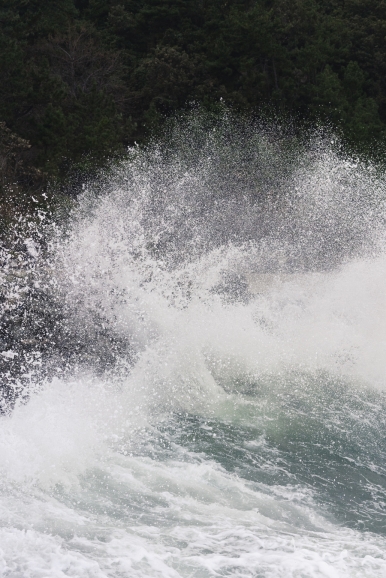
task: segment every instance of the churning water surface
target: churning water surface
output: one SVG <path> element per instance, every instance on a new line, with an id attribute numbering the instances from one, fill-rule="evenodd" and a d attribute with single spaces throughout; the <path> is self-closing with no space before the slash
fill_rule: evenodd
<path id="1" fill-rule="evenodd" d="M 301 143 L 278 130 L 230 119 L 210 123 L 197 114 L 171 128 L 161 143 L 129 152 L 127 161 L 86 187 L 65 225 L 25 226 L 17 248 L 2 250 L 5 294 L 2 315 L 14 321 L 3 344 L 3 414 L 0 418 L 0 575 L 8 578 L 119 577 L 142 578 L 277 577 L 386 577 L 386 256 L 384 248 L 385 178 L 379 168 L 349 158 L 317 134 Z"/>

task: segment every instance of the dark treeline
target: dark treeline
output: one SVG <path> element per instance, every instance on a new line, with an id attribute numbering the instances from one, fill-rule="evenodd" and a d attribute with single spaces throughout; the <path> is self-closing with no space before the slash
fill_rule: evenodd
<path id="1" fill-rule="evenodd" d="M 6 0 L 2 0 L 0 10 L 0 184 L 8 203 L 2 203 L 3 216 L 12 209 L 12 193 L 31 190 L 49 179 L 61 178 L 71 170 L 83 171 L 124 150 L 127 145 L 143 141 L 162 124 L 163 118 L 194 102 L 213 110 L 221 100 L 236 110 L 258 110 L 267 107 L 276 114 L 326 122 L 341 128 L 349 142 L 360 148 L 383 138 L 386 131 L 386 0 Z"/>

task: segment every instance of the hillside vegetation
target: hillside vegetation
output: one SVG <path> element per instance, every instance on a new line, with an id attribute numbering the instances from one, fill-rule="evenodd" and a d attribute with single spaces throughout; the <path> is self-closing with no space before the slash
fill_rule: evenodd
<path id="1" fill-rule="evenodd" d="M 164 118 L 194 103 L 215 110 L 220 101 L 236 110 L 253 111 L 269 108 L 270 113 L 310 121 L 321 121 L 340 128 L 349 143 L 360 150 L 382 141 L 386 132 L 386 0 L 49 0 L 2 0 L 0 11 L 0 182 L 3 198 L 1 209 L 4 219 L 16 204 L 28 206 L 32 192 L 51 179 L 62 181 L 66 174 L 87 172 L 135 142 L 143 142 L 161 126 Z"/>

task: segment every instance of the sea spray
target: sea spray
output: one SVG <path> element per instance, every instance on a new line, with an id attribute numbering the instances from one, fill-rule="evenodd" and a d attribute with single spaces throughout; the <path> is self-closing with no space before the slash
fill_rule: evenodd
<path id="1" fill-rule="evenodd" d="M 386 308 L 383 288 L 386 274 L 384 250 L 385 182 L 381 168 L 348 157 L 327 137 L 317 133 L 302 140 L 267 124 L 240 121 L 228 115 L 218 122 L 196 114 L 171 126 L 162 142 L 131 150 L 119 166 L 85 186 L 67 223 L 44 226 L 27 234 L 12 251 L 4 249 L 3 259 L 8 271 L 3 284 L 3 416 L 0 421 L 0 568 L 5 576 L 308 576 L 383 576 L 385 572 L 385 376 Z"/>

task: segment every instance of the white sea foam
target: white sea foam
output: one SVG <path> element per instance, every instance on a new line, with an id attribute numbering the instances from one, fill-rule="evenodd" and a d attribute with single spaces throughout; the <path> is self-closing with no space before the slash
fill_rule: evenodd
<path id="1" fill-rule="evenodd" d="M 41 576 L 118 576 L 127 573 L 131 576 L 249 576 L 296 576 L 302 573 L 306 576 L 383 576 L 386 569 L 384 541 L 377 537 L 339 528 L 325 520 L 312 509 L 292 502 L 290 491 L 286 496 L 272 495 L 268 487 L 258 489 L 224 472 L 213 463 L 154 462 L 148 458 L 123 458 L 100 473 L 101 479 L 108 477 L 112 484 L 94 494 L 87 479 L 84 486 L 71 494 L 73 508 L 67 507 L 53 498 L 35 493 L 34 501 L 25 499 L 6 508 L 6 527 L 1 530 L 1 568 L 4 575 L 36 577 Z M 142 516 L 133 516 L 132 507 L 139 495 L 142 502 Z M 93 512 L 87 509 L 86 489 L 90 492 L 88 499 L 96 499 Z M 119 503 L 124 495 L 126 504 Z"/>

